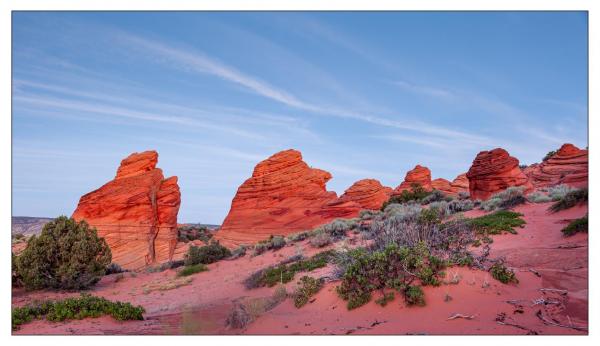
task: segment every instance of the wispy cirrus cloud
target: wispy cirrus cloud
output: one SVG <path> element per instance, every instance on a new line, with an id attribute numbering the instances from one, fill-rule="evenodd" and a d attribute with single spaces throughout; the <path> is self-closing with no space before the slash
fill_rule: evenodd
<path id="1" fill-rule="evenodd" d="M 298 97 L 282 89 L 271 85 L 258 78 L 242 72 L 196 50 L 187 50 L 173 47 L 167 44 L 130 35 L 121 35 L 121 39 L 127 42 L 130 46 L 134 46 L 138 49 L 144 49 L 146 53 L 153 54 L 162 61 L 176 64 L 181 68 L 199 73 L 217 76 L 226 81 L 240 85 L 262 96 L 296 109 L 307 111 L 323 116 L 329 116 L 360 121 L 382 126 L 441 136 L 452 137 L 456 140 L 468 141 L 474 143 L 483 143 L 489 140 L 486 137 L 430 124 L 407 117 L 396 114 L 395 118 L 401 117 L 407 120 L 399 121 L 363 112 L 358 112 L 333 106 L 319 105 L 304 101 Z"/>
<path id="2" fill-rule="evenodd" d="M 417 84 L 404 80 L 397 80 L 390 82 L 394 85 L 398 87 L 403 90 L 411 92 L 417 94 L 439 98 L 448 100 L 454 98 L 455 96 L 454 92 L 444 88 L 435 87 L 426 85 Z"/>

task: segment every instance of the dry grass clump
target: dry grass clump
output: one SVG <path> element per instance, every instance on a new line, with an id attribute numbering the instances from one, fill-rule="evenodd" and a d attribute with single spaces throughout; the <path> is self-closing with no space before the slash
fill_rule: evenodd
<path id="1" fill-rule="evenodd" d="M 235 329 L 241 329 L 246 327 L 246 326 L 266 312 L 273 309 L 287 298 L 288 294 L 284 285 L 279 285 L 274 291 L 272 296 L 268 297 L 248 298 L 243 298 L 234 302 L 234 305 L 226 320 L 226 325 Z"/>
<path id="2" fill-rule="evenodd" d="M 178 277 L 165 280 L 158 279 L 151 282 L 143 285 L 142 287 L 144 294 L 148 294 L 155 291 L 163 291 L 175 289 L 183 286 L 188 285 L 193 281 L 193 278 L 189 276 L 184 276 L 182 277 Z"/>

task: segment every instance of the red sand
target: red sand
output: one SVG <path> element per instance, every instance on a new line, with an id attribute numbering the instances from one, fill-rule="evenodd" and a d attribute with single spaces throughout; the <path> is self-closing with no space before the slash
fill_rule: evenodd
<path id="1" fill-rule="evenodd" d="M 175 289 L 144 294 L 142 285 L 157 280 L 173 279 L 176 271 L 170 270 L 160 273 L 138 273 L 136 278 L 125 272 L 123 279 L 115 283 L 116 274 L 105 277 L 89 293 L 113 300 L 126 301 L 144 306 L 146 310 L 144 321 L 118 322 L 109 317 L 57 323 L 45 321 L 32 321 L 13 334 L 294 334 L 525 334 L 532 331 L 542 334 L 585 334 L 585 332 L 545 324 L 535 315 L 542 305 L 533 305 L 532 301 L 543 296 L 557 298 L 561 295 L 541 292 L 540 288 L 568 289 L 564 311 L 555 311 L 554 306 L 546 306 L 543 312 L 562 324 L 588 326 L 588 248 L 587 233 L 564 238 L 560 231 L 568 221 L 587 214 L 587 206 L 581 206 L 550 215 L 545 211 L 550 204 L 528 204 L 515 209 L 525 214 L 526 226 L 516 235 L 509 234 L 493 237 L 491 258 L 505 257 L 507 266 L 512 267 L 520 281 L 519 285 L 505 285 L 493 279 L 488 272 L 463 268 L 451 268 L 447 270 L 446 281 L 456 274 L 462 277 L 459 284 L 425 288 L 426 307 L 405 307 L 402 297 L 398 297 L 384 308 L 374 303 L 377 296 L 368 304 L 352 311 L 347 310 L 344 303 L 335 292 L 336 282 L 328 283 L 315 297 L 315 301 L 299 309 L 295 308 L 292 300 L 288 299 L 253 322 L 243 330 L 235 330 L 225 327 L 225 320 L 234 300 L 241 297 L 266 297 L 272 295 L 275 288 L 245 289 L 242 282 L 251 273 L 295 254 L 301 249 L 308 256 L 325 249 L 311 249 L 306 242 L 252 258 L 248 255 L 238 260 L 221 262 L 209 265 L 210 271 L 194 275 L 192 284 Z M 12 305 L 20 306 L 35 299 L 71 296 L 79 293 L 35 292 L 13 290 Z M 505 322 L 519 325 L 526 329 L 497 324 L 496 319 L 501 312 L 506 314 Z M 455 313 L 475 316 L 470 320 L 462 319 L 446 320 Z M 328 267 L 310 273 L 311 277 L 326 275 L 332 268 Z M 506 300 L 518 300 L 523 309 L 518 309 Z M 289 293 L 294 290 L 295 280 L 286 285 Z M 482 211 L 470 211 L 467 216 L 481 215 Z M 453 298 L 450 302 L 443 301 L 446 294 Z"/>

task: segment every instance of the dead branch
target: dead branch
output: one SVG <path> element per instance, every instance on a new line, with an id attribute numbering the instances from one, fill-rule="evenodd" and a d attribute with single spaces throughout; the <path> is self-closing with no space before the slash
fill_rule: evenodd
<path id="1" fill-rule="evenodd" d="M 562 295 L 567 295 L 568 293 L 568 291 L 566 290 L 550 288 L 540 288 L 539 290 L 543 292 L 553 292 L 558 293 Z"/>
<path id="2" fill-rule="evenodd" d="M 468 319 L 466 320 L 471 320 L 475 318 L 477 316 L 475 315 L 466 315 L 458 313 L 456 313 L 453 315 L 446 319 L 449 320 L 453 320 L 459 318 Z"/>

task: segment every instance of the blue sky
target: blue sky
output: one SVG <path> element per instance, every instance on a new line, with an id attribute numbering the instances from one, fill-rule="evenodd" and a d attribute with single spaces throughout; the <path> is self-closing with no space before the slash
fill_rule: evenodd
<path id="1" fill-rule="evenodd" d="M 255 164 L 278 151 L 291 148 L 300 149 L 307 164 L 333 173 L 327 188 L 340 194 L 358 179 L 373 178 L 395 188 L 416 163 L 430 167 L 433 177 L 450 179 L 466 171 L 479 151 L 502 147 L 526 164 L 537 162 L 549 151 L 566 142 L 587 147 L 587 14 L 580 12 L 332 12 L 236 13 L 212 12 L 128 13 L 108 12 L 70 13 L 13 12 L 13 215 L 44 216 L 71 215 L 80 196 L 113 179 L 120 160 L 133 152 L 154 149 L 159 152 L 159 165 L 167 176 L 178 175 L 182 196 L 179 222 L 222 223 L 238 186 L 249 177 Z"/>

